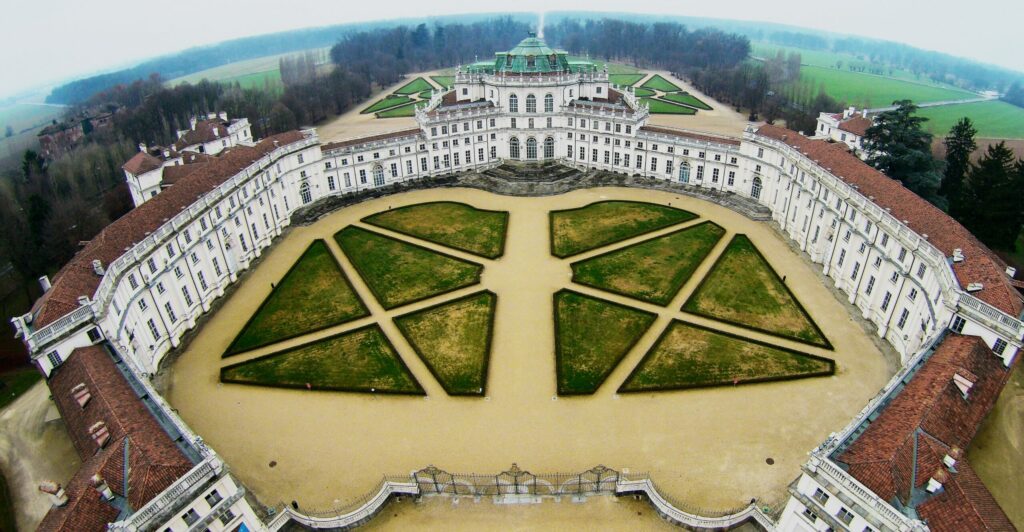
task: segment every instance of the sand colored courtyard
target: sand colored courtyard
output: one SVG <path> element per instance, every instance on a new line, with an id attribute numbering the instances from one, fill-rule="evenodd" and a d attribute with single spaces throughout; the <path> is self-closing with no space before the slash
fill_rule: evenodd
<path id="1" fill-rule="evenodd" d="M 786 500 L 786 485 L 796 477 L 808 451 L 843 426 L 876 394 L 896 368 L 822 281 L 817 267 L 792 251 L 772 227 L 711 203 L 668 193 L 626 188 L 599 188 L 540 198 L 507 197 L 470 189 L 424 190 L 386 197 L 339 210 L 308 226 L 293 228 L 271 248 L 166 370 L 164 394 L 188 424 L 230 463 L 233 473 L 268 506 L 295 499 L 304 508 L 325 508 L 373 490 L 383 474 L 404 474 L 431 464 L 451 472 L 494 474 L 515 463 L 532 472 L 579 472 L 599 464 L 649 474 L 666 494 L 691 506 L 723 510 L 745 505 L 752 497 L 774 506 Z M 701 215 L 699 219 L 573 257 L 577 260 L 710 218 L 728 232 L 666 308 L 575 285 L 573 290 L 658 313 L 654 324 L 592 397 L 556 397 L 552 293 L 570 284 L 570 262 L 549 255 L 548 211 L 582 206 L 606 198 L 671 204 Z M 486 260 L 424 242 L 419 244 L 486 265 L 481 284 L 385 312 L 331 238 L 336 231 L 370 214 L 398 206 L 438 200 L 462 201 L 480 208 L 510 211 L 509 230 L 504 257 Z M 615 391 L 674 317 L 836 360 L 835 376 L 773 383 L 684 391 L 619 395 Z M 279 389 L 218 383 L 220 367 L 372 323 L 377 321 L 428 395 L 422 398 Z M 678 310 L 734 233 L 745 233 L 757 245 L 835 346 L 833 352 L 684 314 Z M 324 238 L 371 312 L 372 316 L 223 360 L 220 356 L 277 281 L 315 238 Z M 393 323 L 392 317 L 485 288 L 499 294 L 486 399 L 448 397 Z"/>
<path id="2" fill-rule="evenodd" d="M 451 75 L 451 70 L 438 70 L 434 71 L 408 74 L 405 79 L 374 94 L 371 98 L 339 116 L 317 125 L 317 131 L 321 141 L 325 143 L 413 128 L 418 125 L 413 117 L 382 118 L 378 120 L 373 113 L 361 114 L 360 111 L 379 99 L 391 93 L 420 76 L 439 89 L 437 83 L 430 78 L 436 75 Z M 655 75 L 659 74 L 684 90 L 692 94 L 712 107 L 712 111 L 700 110 L 696 115 L 651 114 L 648 122 L 652 125 L 666 126 L 701 131 L 730 136 L 741 136 L 747 124 L 746 117 L 729 106 L 713 99 L 699 91 L 690 84 L 673 76 L 668 71 L 645 71 L 645 77 L 634 85 L 638 87 Z"/>

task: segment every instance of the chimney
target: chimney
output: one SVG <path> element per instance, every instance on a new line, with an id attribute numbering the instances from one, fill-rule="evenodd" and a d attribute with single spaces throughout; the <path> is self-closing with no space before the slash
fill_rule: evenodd
<path id="1" fill-rule="evenodd" d="M 967 291 L 971 293 L 981 291 L 984 287 L 983 283 L 969 283 L 967 287 Z"/>
<path id="2" fill-rule="evenodd" d="M 219 138 L 219 128 L 215 127 L 214 126 L 213 131 L 215 137 Z"/>
<path id="3" fill-rule="evenodd" d="M 109 500 L 113 499 L 114 495 L 112 491 L 101 475 L 97 473 L 91 477 L 91 484 L 101 496 L 105 500 Z"/>
<path id="4" fill-rule="evenodd" d="M 224 121 L 228 121 L 228 116 L 226 112 L 227 111 L 222 111 L 218 113 L 218 117 L 222 120 Z"/>
<path id="5" fill-rule="evenodd" d="M 138 147 L 139 151 L 143 153 L 148 153 L 148 148 L 145 142 L 139 142 Z"/>
<path id="6" fill-rule="evenodd" d="M 45 275 L 38 278 L 38 281 L 44 294 L 49 291 L 52 286 L 50 280 L 48 276 Z"/>
<path id="7" fill-rule="evenodd" d="M 948 478 L 948 474 L 945 470 L 939 469 L 929 480 L 925 489 L 930 493 L 935 493 L 942 489 L 943 484 Z"/>
<path id="8" fill-rule="evenodd" d="M 1016 271 L 1017 271 L 1015 267 L 1009 266 L 1008 265 L 1005 271 L 1006 275 L 1012 279 L 1015 278 Z"/>
<path id="9" fill-rule="evenodd" d="M 53 481 L 48 480 L 41 483 L 38 488 L 40 491 L 49 495 L 51 503 L 54 507 L 60 507 L 66 505 L 68 501 L 68 498 L 66 492 L 60 484 Z"/>
<path id="10" fill-rule="evenodd" d="M 89 305 L 90 302 L 88 297 L 86 296 L 79 296 L 77 299 L 78 304 L 81 306 L 85 306 Z"/>
<path id="11" fill-rule="evenodd" d="M 965 259 L 961 248 L 955 248 L 953 251 L 953 262 L 956 263 L 963 262 Z"/>
<path id="12" fill-rule="evenodd" d="M 97 259 L 92 261 L 92 266 L 94 271 L 98 276 L 102 276 L 105 274 L 105 270 L 103 266 L 101 261 Z"/>
<path id="13" fill-rule="evenodd" d="M 190 120 L 190 128 L 191 130 L 195 130 L 197 122 L 197 121 L 196 117 L 192 117 Z"/>

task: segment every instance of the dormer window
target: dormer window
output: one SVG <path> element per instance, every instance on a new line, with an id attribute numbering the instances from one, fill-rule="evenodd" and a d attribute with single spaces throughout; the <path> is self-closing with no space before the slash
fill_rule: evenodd
<path id="1" fill-rule="evenodd" d="M 954 383 L 960 391 L 964 399 L 968 399 L 968 395 L 969 391 L 973 386 L 974 382 L 968 378 L 964 376 L 959 373 L 955 373 L 953 377 L 953 381 Z"/>
<path id="2" fill-rule="evenodd" d="M 89 431 L 91 436 L 96 443 L 98 447 L 103 448 L 108 442 L 110 438 L 110 434 L 108 429 L 103 421 L 100 421 L 90 426 Z"/>
<path id="3" fill-rule="evenodd" d="M 80 407 L 84 408 L 91 398 L 91 394 L 90 392 L 84 383 L 80 383 L 71 389 L 71 394 Z"/>

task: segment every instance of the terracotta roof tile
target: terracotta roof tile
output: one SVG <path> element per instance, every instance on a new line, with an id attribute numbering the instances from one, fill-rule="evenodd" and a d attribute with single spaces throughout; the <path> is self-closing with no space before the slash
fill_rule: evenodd
<path id="1" fill-rule="evenodd" d="M 99 345 L 74 350 L 67 360 L 55 370 L 49 381 L 50 390 L 71 439 L 84 464 L 65 488 L 70 502 L 64 507 L 51 509 L 39 529 L 46 530 L 98 531 L 107 529 L 105 524 L 117 516 L 91 486 L 90 478 L 98 472 L 117 495 L 125 496 L 124 462 L 126 445 L 129 459 L 128 502 L 132 508 L 140 508 L 194 466 L 165 432 L 130 386 L 105 349 Z M 102 422 L 109 433 L 109 441 L 101 448 L 92 436 L 91 428 Z M 76 397 L 76 391 L 88 393 L 90 397 L 83 407 Z"/>
<path id="2" fill-rule="evenodd" d="M 39 329 L 79 307 L 77 300 L 80 296 L 93 297 L 101 279 L 93 270 L 92 261 L 99 260 L 106 266 L 122 255 L 126 249 L 141 241 L 158 228 L 193 203 L 200 197 L 235 175 L 256 160 L 277 148 L 304 139 L 300 131 L 291 131 L 267 138 L 252 147 L 239 146 L 226 150 L 205 164 L 196 165 L 196 170 L 181 178 L 175 184 L 110 224 L 98 234 L 57 273 L 52 282 L 52 288 L 37 301 L 33 310 L 35 314 L 34 327 Z"/>
<path id="3" fill-rule="evenodd" d="M 219 139 L 228 137 L 228 128 L 232 122 L 217 118 L 197 122 L 195 128 L 191 129 L 174 143 L 174 147 L 180 151 L 187 147 L 214 141 Z"/>
<path id="4" fill-rule="evenodd" d="M 158 169 L 163 165 L 162 161 L 156 157 L 147 153 L 139 151 L 123 165 L 122 169 L 136 176 Z"/>
<path id="5" fill-rule="evenodd" d="M 972 295 L 1013 316 L 1019 316 L 1024 305 L 1019 294 L 1011 285 L 1005 273 L 1005 263 L 964 227 L 941 210 L 901 185 L 899 181 L 890 178 L 865 163 L 846 149 L 844 145 L 809 139 L 788 129 L 766 124 L 757 130 L 757 134 L 781 141 L 795 148 L 873 201 L 917 233 L 928 236 L 928 241 L 947 257 L 951 257 L 954 249 L 961 249 L 967 260 L 953 264 L 952 268 L 961 286 L 965 288 L 972 283 L 982 283 L 985 287 Z"/>
<path id="6" fill-rule="evenodd" d="M 844 120 L 839 123 L 839 129 L 852 133 L 860 137 L 864 136 L 868 128 L 873 125 L 873 121 L 859 114 L 858 114 L 848 119 Z"/>

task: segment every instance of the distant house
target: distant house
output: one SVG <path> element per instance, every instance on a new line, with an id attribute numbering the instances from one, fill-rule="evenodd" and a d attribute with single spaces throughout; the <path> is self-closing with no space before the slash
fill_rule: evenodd
<path id="1" fill-rule="evenodd" d="M 850 107 L 841 113 L 820 113 L 817 122 L 817 128 L 814 138 L 829 140 L 846 144 L 850 149 L 862 159 L 866 159 L 867 155 L 862 144 L 863 138 L 868 128 L 873 125 L 873 120 L 866 116 L 866 110 L 857 111 L 855 107 Z"/>
<path id="2" fill-rule="evenodd" d="M 39 132 L 38 139 L 43 157 L 49 159 L 53 159 L 71 150 L 85 134 L 81 122 L 56 122 L 45 128 Z"/>

